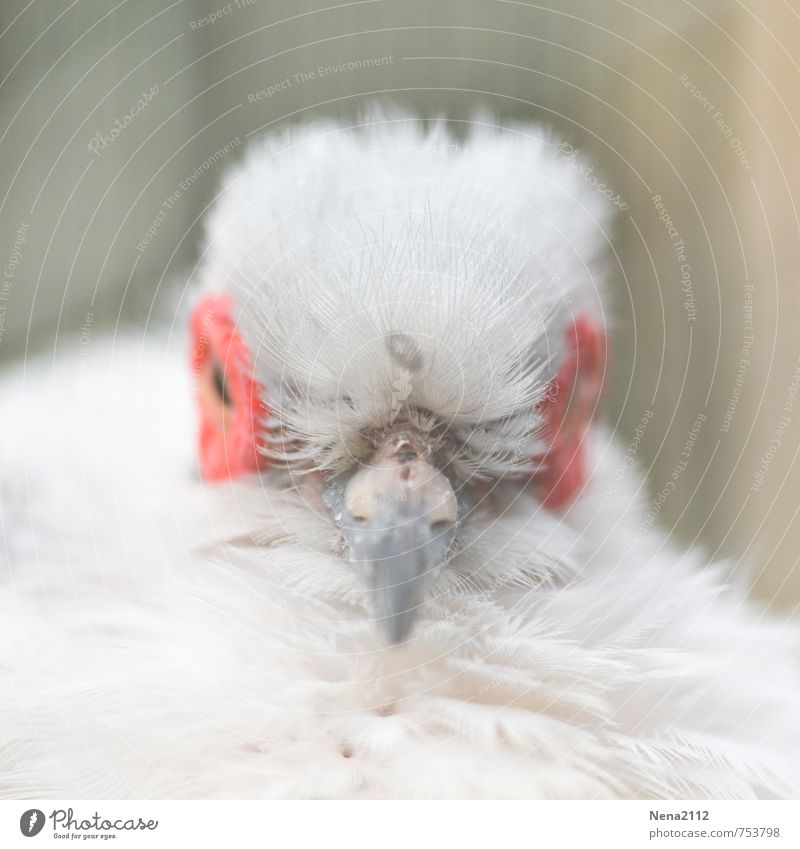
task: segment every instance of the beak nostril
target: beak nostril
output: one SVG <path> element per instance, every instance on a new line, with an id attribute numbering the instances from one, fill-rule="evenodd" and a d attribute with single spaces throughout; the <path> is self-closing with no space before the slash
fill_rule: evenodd
<path id="1" fill-rule="evenodd" d="M 452 528 L 455 523 L 449 519 L 441 519 L 434 521 L 431 525 L 431 531 L 437 534 L 442 533 Z"/>

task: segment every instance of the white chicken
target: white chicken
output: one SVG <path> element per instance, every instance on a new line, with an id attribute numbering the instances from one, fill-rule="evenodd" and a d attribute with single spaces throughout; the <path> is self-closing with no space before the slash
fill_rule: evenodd
<path id="1" fill-rule="evenodd" d="M 700 552 L 679 552 L 643 520 L 637 471 L 593 419 L 606 369 L 600 294 L 609 213 L 607 201 L 541 129 L 476 121 L 460 144 L 441 121 L 424 131 L 410 116 L 384 114 L 352 128 L 320 123 L 272 135 L 230 173 L 210 216 L 189 338 L 168 329 L 84 340 L 68 353 L 19 366 L 3 378 L 0 465 L 3 546 L 0 552 L 0 794 L 7 797 L 111 798 L 124 797 L 336 798 L 415 797 L 793 797 L 800 792 L 800 682 L 797 631 L 754 610 Z"/>

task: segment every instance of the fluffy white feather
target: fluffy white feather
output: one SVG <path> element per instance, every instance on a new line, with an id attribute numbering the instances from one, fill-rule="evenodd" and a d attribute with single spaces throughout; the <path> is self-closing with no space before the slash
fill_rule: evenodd
<path id="1" fill-rule="evenodd" d="M 312 457 L 317 466 L 339 469 L 364 454 L 364 428 L 384 425 L 394 402 L 392 387 L 398 380 L 410 382 L 408 406 L 446 421 L 462 448 L 451 460 L 475 471 L 503 474 L 526 459 L 519 443 L 531 429 L 531 414 L 563 352 L 564 327 L 578 308 L 599 314 L 596 268 L 602 253 L 609 214 L 604 198 L 590 188 L 570 162 L 557 154 L 558 142 L 538 127 L 513 127 L 503 132 L 485 122 L 475 123 L 466 142 L 456 143 L 441 121 L 422 134 L 417 120 L 399 116 L 377 119 L 358 129 L 320 124 L 266 138 L 230 176 L 210 217 L 203 276 L 206 287 L 234 291 L 260 380 L 269 388 L 269 400 L 290 444 L 298 435 L 304 448 L 290 460 Z M 408 339 L 425 371 L 425 380 L 410 380 L 385 340 Z"/>
<path id="2" fill-rule="evenodd" d="M 335 530 L 278 471 L 216 487 L 200 483 L 193 454 L 194 409 L 184 339 L 151 334 L 104 340 L 19 368 L 3 379 L 0 500 L 4 544 L 0 558 L 0 795 L 19 797 L 792 797 L 799 793 L 800 689 L 797 631 L 754 610 L 727 582 L 724 565 L 708 565 L 700 552 L 680 553 L 642 520 L 639 479 L 601 429 L 593 434 L 593 477 L 579 502 L 560 515 L 542 508 L 531 494 L 500 484 L 490 507 L 466 526 L 456 556 L 440 578 L 408 644 L 387 649 L 376 630 L 360 584 L 339 552 Z M 490 434 L 519 437 L 496 422 L 527 416 L 553 366 L 546 352 L 566 296 L 591 299 L 591 271 L 605 218 L 595 193 L 555 156 L 547 140 L 523 130 L 478 132 L 460 151 L 440 127 L 423 137 L 401 121 L 362 135 L 322 126 L 267 142 L 232 176 L 210 221 L 206 285 L 236 287 L 263 382 L 283 388 L 279 411 L 288 428 L 314 442 L 313 459 L 335 467 L 359 451 L 360 429 L 385 418 L 395 366 L 371 340 L 389 333 L 412 333 L 424 357 L 438 354 L 418 339 L 444 340 L 452 354 L 413 400 L 438 415 L 456 417 L 467 442 L 488 419 L 486 442 L 470 454 L 490 474 L 507 467 Z M 513 350 L 547 366 L 515 370 L 494 355 L 511 337 Z M 453 375 L 466 376 L 461 403 L 450 408 Z M 444 320 L 451 305 L 464 320 L 461 334 Z M 396 289 L 399 304 L 387 314 L 379 300 Z M 433 202 L 425 191 L 432 181 L 450 187 Z"/>

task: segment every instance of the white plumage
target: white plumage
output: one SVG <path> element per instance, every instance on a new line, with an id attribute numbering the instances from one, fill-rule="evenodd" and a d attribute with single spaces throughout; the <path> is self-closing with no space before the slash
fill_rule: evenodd
<path id="1" fill-rule="evenodd" d="M 797 631 L 752 609 L 728 580 L 725 565 L 707 565 L 701 552 L 679 553 L 642 520 L 640 478 L 600 427 L 589 435 L 592 474 L 578 501 L 565 510 L 546 510 L 516 476 L 542 446 L 532 416 L 563 354 L 563 331 L 577 308 L 601 316 L 595 287 L 608 218 L 602 199 L 537 130 L 479 127 L 460 145 L 439 124 L 426 134 L 398 115 L 357 131 L 321 124 L 270 139 L 232 172 L 210 217 L 202 286 L 232 292 L 258 378 L 268 389 L 277 465 L 223 485 L 199 481 L 192 438 L 196 420 L 185 336 L 162 331 L 100 339 L 17 369 L 3 378 L 0 496 L 4 545 L 0 551 L 0 795 L 39 797 L 793 797 L 800 791 L 800 684 Z M 408 643 L 386 646 L 335 522 L 308 494 L 310 466 L 333 475 L 365 461 L 370 433 L 399 418 L 429 430 L 448 421 L 447 462 L 458 481 L 476 475 L 492 483 L 492 496 L 459 529 L 449 563 L 436 575 Z M 404 375 L 384 343 L 402 333 L 426 368 Z"/>

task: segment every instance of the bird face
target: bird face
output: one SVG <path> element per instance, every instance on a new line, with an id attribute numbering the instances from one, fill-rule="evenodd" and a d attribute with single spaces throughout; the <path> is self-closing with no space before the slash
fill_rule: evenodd
<path id="1" fill-rule="evenodd" d="M 466 145 L 449 144 L 441 126 L 429 139 L 414 121 L 385 121 L 361 129 L 321 126 L 266 139 L 230 177 L 211 213 L 202 276 L 214 295 L 199 303 L 194 316 L 194 366 L 201 384 L 200 463 L 207 480 L 220 480 L 254 472 L 290 485 L 337 529 L 335 551 L 348 560 L 373 599 L 376 615 L 391 642 L 403 641 L 437 574 L 455 564 L 476 511 L 486 512 L 501 490 L 524 488 L 533 509 L 559 509 L 578 493 L 584 481 L 583 436 L 597 403 L 605 364 L 592 269 L 607 206 L 544 133 L 477 131 Z M 502 506 L 490 519 L 502 531 Z"/>

